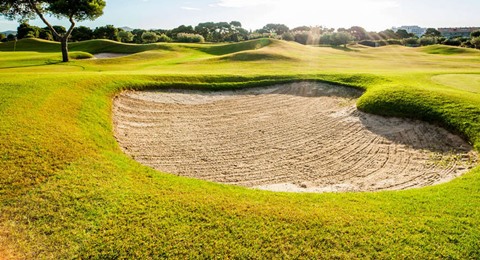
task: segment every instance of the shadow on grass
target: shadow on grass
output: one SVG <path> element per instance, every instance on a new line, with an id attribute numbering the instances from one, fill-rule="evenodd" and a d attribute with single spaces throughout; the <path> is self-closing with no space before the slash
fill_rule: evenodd
<path id="1" fill-rule="evenodd" d="M 21 68 L 38 67 L 45 66 L 54 65 L 62 63 L 62 61 L 55 61 L 50 60 L 46 61 L 42 64 L 27 65 L 15 66 L 4 67 L 0 67 L 0 69 L 8 69 Z"/>
<path id="2" fill-rule="evenodd" d="M 343 51 L 348 52 L 359 52 L 359 50 L 355 50 L 347 47 L 345 46 L 330 46 L 334 49 Z"/>

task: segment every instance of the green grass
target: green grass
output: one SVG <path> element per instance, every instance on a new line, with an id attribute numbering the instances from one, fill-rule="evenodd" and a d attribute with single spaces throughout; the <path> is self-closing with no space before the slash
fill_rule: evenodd
<path id="1" fill-rule="evenodd" d="M 480 54 L 480 51 L 473 49 L 460 47 L 441 45 L 434 45 L 430 46 L 422 47 L 421 50 L 427 53 L 432 54 L 448 55 L 461 54 Z"/>
<path id="2" fill-rule="evenodd" d="M 438 124 L 462 135 L 480 149 L 480 95 L 474 91 L 479 86 L 463 84 L 480 76 L 480 60 L 478 52 L 434 56 L 419 49 L 392 46 L 379 48 L 358 48 L 351 45 L 349 51 L 268 40 L 260 40 L 237 44 L 158 44 L 135 46 L 103 41 L 93 41 L 72 45 L 71 50 L 89 53 L 110 52 L 137 53 L 126 57 L 108 60 L 75 60 L 67 64 L 60 63 L 59 45 L 53 43 L 27 40 L 18 42 L 18 52 L 11 52 L 9 43 L 0 45 L 0 140 L 0 255 L 31 259 L 93 258 L 97 259 L 134 258 L 417 258 L 480 259 L 480 167 L 446 184 L 408 191 L 334 194 L 293 194 L 258 191 L 185 178 L 155 171 L 132 160 L 122 153 L 113 136 L 111 117 L 112 97 L 121 90 L 175 87 L 202 89 L 226 89 L 258 86 L 302 80 L 326 81 L 367 90 L 358 102 L 359 108 L 372 113 L 416 118 Z"/>
<path id="3" fill-rule="evenodd" d="M 480 94 L 480 75 L 476 74 L 443 74 L 432 77 L 432 81 L 447 86 L 475 93 Z"/>

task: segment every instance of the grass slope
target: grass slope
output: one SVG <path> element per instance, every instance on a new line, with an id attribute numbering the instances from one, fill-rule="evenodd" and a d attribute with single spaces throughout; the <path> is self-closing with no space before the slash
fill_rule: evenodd
<path id="1" fill-rule="evenodd" d="M 310 258 L 433 258 L 480 259 L 480 172 L 479 168 L 449 183 L 421 189 L 392 192 L 335 194 L 292 194 L 258 191 L 178 177 L 154 171 L 135 162 L 121 152 L 112 134 L 111 115 L 112 97 L 121 90 L 172 87 L 222 89 L 257 86 L 301 80 L 327 81 L 367 90 L 357 104 L 361 109 L 373 113 L 418 118 L 442 125 L 463 135 L 480 149 L 480 95 L 433 80 L 441 74 L 480 75 L 479 53 L 443 56 L 425 53 L 421 50 L 401 47 L 339 49 L 309 47 L 283 42 L 261 40 L 234 45 L 190 45 L 180 44 L 132 46 L 142 52 L 127 57 L 109 60 L 74 61 L 67 64 L 59 63 L 60 56 L 49 43 L 25 42 L 24 52 L 1 52 L 0 60 L 0 254 L 8 258 L 49 259 L 78 258 Z M 92 53 L 99 49 L 106 52 L 125 52 L 126 45 L 96 46 L 97 42 L 79 43 L 77 50 Z M 292 58 L 267 60 L 258 52 Z M 222 59 L 232 55 L 244 55 L 242 59 Z M 0 50 L 11 48 L 0 43 Z"/>

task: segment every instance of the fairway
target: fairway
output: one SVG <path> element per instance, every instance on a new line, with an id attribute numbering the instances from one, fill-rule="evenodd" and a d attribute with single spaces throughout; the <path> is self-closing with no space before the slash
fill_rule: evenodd
<path id="1" fill-rule="evenodd" d="M 439 75 L 432 77 L 432 80 L 437 83 L 447 86 L 474 93 L 480 94 L 480 75 L 470 74 L 447 74 L 443 75 Z"/>
<path id="2" fill-rule="evenodd" d="M 372 48 L 349 45 L 345 48 L 310 46 L 270 39 L 261 39 L 236 43 L 208 44 L 161 43 L 141 45 L 95 40 L 70 44 L 72 62 L 62 63 L 58 43 L 27 39 L 18 41 L 14 52 L 12 42 L 0 44 L 0 258 L 27 259 L 148 259 L 166 258 L 305 259 L 403 258 L 480 259 L 480 171 L 477 154 L 480 148 L 480 95 L 476 84 L 480 71 L 480 50 L 441 46 L 410 48 L 399 46 Z M 100 53 L 130 54 L 106 59 L 90 59 Z"/>
<path id="3" fill-rule="evenodd" d="M 241 91 L 223 91 L 215 92 L 185 91 L 125 92 L 116 98 L 114 104 L 114 119 L 117 139 L 125 152 L 140 162 L 162 171 L 217 182 L 275 191 L 322 192 L 396 190 L 419 187 L 446 182 L 464 173 L 475 165 L 477 158 L 470 145 L 443 129 L 422 122 L 375 116 L 358 111 L 354 105 L 361 92 L 352 88 L 314 83 L 296 83 L 285 85 Z"/>

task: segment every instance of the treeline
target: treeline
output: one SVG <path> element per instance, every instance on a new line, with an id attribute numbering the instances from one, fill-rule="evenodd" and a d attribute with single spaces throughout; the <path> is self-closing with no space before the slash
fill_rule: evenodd
<path id="1" fill-rule="evenodd" d="M 283 24 L 268 24 L 260 29 L 253 31 L 249 31 L 243 28 L 241 23 L 237 21 L 231 22 L 211 22 L 201 23 L 194 27 L 183 25 L 170 30 L 146 30 L 140 29 L 126 30 L 110 25 L 103 26 L 93 29 L 83 26 L 75 27 L 68 41 L 74 42 L 95 39 L 107 39 L 127 43 L 132 43 L 179 42 L 192 43 L 215 42 L 236 42 L 260 38 L 272 38 L 296 42 L 307 45 L 331 45 L 335 46 L 346 45 L 353 42 L 374 47 L 392 45 L 421 46 L 439 44 L 467 47 L 480 48 L 480 31 L 472 33 L 471 38 L 458 38 L 448 39 L 442 36 L 440 32 L 433 28 L 429 28 L 421 38 L 402 29 L 395 32 L 389 29 L 379 32 L 369 32 L 359 26 L 353 26 L 349 28 L 328 28 L 320 26 L 302 26 L 291 29 Z M 23 23 L 17 29 L 17 39 L 30 38 L 36 38 L 48 40 L 56 40 L 49 28 L 42 28 Z M 7 36 L 0 34 L 0 41 L 10 41 L 15 39 L 14 35 Z M 53 26 L 58 33 L 63 33 L 67 30 L 61 26 Z"/>
<path id="2" fill-rule="evenodd" d="M 480 31 L 476 31 L 471 33 L 470 37 L 463 37 L 447 38 L 442 36 L 441 32 L 434 28 L 428 28 L 424 34 L 420 37 L 413 34 L 409 34 L 406 30 L 398 30 L 396 33 L 392 30 L 385 30 L 377 35 L 374 33 L 369 33 L 370 38 L 357 42 L 360 44 L 368 46 L 375 47 L 390 45 L 402 45 L 414 47 L 440 44 L 452 46 L 472 48 L 480 48 Z"/>
<path id="3" fill-rule="evenodd" d="M 97 39 L 107 39 L 127 43 L 141 43 L 170 42 L 174 41 L 178 42 L 201 43 L 206 41 L 211 42 L 236 42 L 249 39 L 250 32 L 242 28 L 241 22 L 233 21 L 229 23 L 225 22 L 213 23 L 214 22 L 201 23 L 194 27 L 182 25 L 171 30 L 145 30 L 141 29 L 127 30 L 110 25 L 98 27 L 94 29 L 84 26 L 79 26 L 73 29 L 71 36 L 69 41 L 73 42 Z M 42 28 L 30 25 L 27 23 L 21 23 L 17 29 L 16 39 L 35 38 L 54 41 L 54 35 L 48 27 Z M 54 29 L 61 34 L 67 31 L 63 26 L 54 26 Z M 6 41 L 15 39 L 15 35 L 1 36 L 1 40 Z"/>

